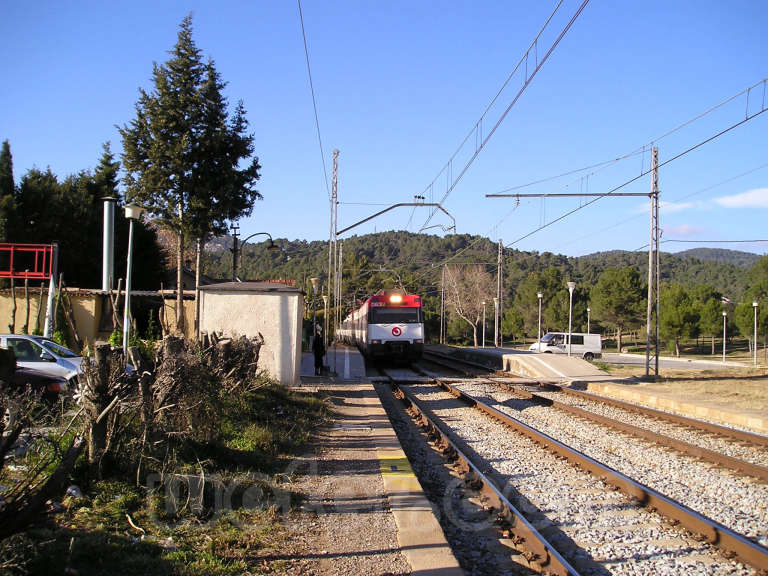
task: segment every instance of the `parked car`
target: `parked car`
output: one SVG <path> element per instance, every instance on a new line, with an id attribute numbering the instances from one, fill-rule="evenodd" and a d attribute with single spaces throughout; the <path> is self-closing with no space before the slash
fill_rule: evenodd
<path id="1" fill-rule="evenodd" d="M 8 382 L 1 382 L 0 386 L 11 394 L 10 401 L 2 415 L 6 427 L 11 426 L 15 423 L 18 414 L 19 406 L 17 400 L 13 399 L 13 394 L 22 393 L 29 387 L 36 398 L 48 404 L 56 402 L 61 395 L 67 393 L 70 389 L 67 381 L 64 377 L 50 375 L 33 369 L 17 365 L 15 370 Z"/>
<path id="2" fill-rule="evenodd" d="M 64 377 L 50 375 L 31 368 L 17 366 L 8 387 L 15 391 L 23 391 L 28 386 L 44 400 L 56 400 L 60 394 L 67 393 L 70 389 L 67 381 Z"/>
<path id="3" fill-rule="evenodd" d="M 84 358 L 76 353 L 46 337 L 40 336 L 20 334 L 0 334 L 0 346 L 12 350 L 15 354 L 18 367 L 32 370 L 49 376 L 64 378 L 68 383 L 70 390 L 75 390 L 77 386 L 77 377 L 81 370 L 81 365 Z"/>

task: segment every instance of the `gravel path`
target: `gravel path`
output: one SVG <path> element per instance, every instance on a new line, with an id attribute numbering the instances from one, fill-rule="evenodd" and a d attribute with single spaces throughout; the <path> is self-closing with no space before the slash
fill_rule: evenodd
<path id="1" fill-rule="evenodd" d="M 513 504 L 526 513 L 534 524 L 584 574 L 653 574 L 657 575 L 688 574 L 751 574 L 750 570 L 738 563 L 726 559 L 710 546 L 697 540 L 683 530 L 673 527 L 658 515 L 633 505 L 625 496 L 531 441 L 479 412 L 432 385 L 411 385 L 407 389 L 418 398 L 419 403 L 453 431 L 455 441 L 467 451 L 484 470 L 499 475 Z"/>
<path id="2" fill-rule="evenodd" d="M 677 452 L 608 428 L 550 407 L 540 406 L 518 398 L 494 384 L 478 384 L 467 382 L 456 387 L 531 426 L 557 439 L 647 486 L 689 507 L 735 531 L 751 538 L 764 546 L 768 546 L 768 484 L 681 454 Z"/>
<path id="3" fill-rule="evenodd" d="M 359 425 L 356 415 L 360 405 L 356 400 L 361 393 L 348 385 L 347 389 L 331 389 L 329 398 L 335 409 L 336 416 L 331 427 L 322 430 L 314 440 L 312 453 L 291 463 L 286 471 L 294 477 L 289 487 L 291 491 L 306 495 L 306 500 L 286 517 L 285 526 L 290 534 L 286 549 L 279 557 L 286 561 L 285 573 L 292 575 L 342 576 L 405 575 L 412 573 L 409 564 L 400 552 L 394 520 L 389 512 L 379 468 L 378 459 L 365 430 L 357 430 L 344 424 Z"/>

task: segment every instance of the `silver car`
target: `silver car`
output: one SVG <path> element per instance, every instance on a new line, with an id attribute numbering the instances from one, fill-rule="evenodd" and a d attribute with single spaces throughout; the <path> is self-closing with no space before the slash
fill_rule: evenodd
<path id="1" fill-rule="evenodd" d="M 0 346 L 12 350 L 15 354 L 18 366 L 33 369 L 41 373 L 66 378 L 70 390 L 76 390 L 77 379 L 84 358 L 76 353 L 58 344 L 51 339 L 40 336 L 17 334 L 0 334 Z"/>

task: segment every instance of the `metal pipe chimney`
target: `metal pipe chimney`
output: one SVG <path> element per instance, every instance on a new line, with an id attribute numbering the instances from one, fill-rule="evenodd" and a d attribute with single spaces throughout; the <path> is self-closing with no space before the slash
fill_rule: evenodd
<path id="1" fill-rule="evenodd" d="M 114 220 L 115 206 L 117 198 L 108 196 L 103 198 L 104 203 L 103 242 L 103 261 L 102 284 L 102 290 L 106 292 L 111 290 L 114 279 Z"/>

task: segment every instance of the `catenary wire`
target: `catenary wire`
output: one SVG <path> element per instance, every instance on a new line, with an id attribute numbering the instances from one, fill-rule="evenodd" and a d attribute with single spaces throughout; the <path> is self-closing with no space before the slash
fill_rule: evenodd
<path id="1" fill-rule="evenodd" d="M 439 204 L 443 203 L 463 177 L 471 165 L 504 120 L 512 108 L 517 102 L 538 72 L 587 5 L 590 0 L 584 0 L 578 9 L 545 54 L 540 62 L 537 61 L 533 72 L 525 80 L 522 86 L 484 139 L 480 133 L 481 140 L 480 145 L 475 144 L 476 149 L 458 175 L 450 184 Z M 562 4 L 562 0 L 560 0 L 555 8 L 525 53 L 521 58 L 500 89 L 449 160 L 433 181 L 427 188 L 429 191 L 445 170 L 452 172 L 452 162 L 473 134 L 478 134 L 482 127 L 484 117 L 522 65 L 526 64 L 526 77 L 527 75 L 527 62 L 532 48 L 538 48 L 538 41 Z M 437 210 L 433 209 L 421 229 L 428 225 Z"/>
<path id="2" fill-rule="evenodd" d="M 504 250 L 509 248 L 526 238 L 585 208 L 601 199 L 649 174 L 651 170 L 648 170 L 614 188 L 602 195 L 597 197 L 562 215 L 556 219 L 540 226 L 527 234 L 504 246 Z M 695 150 L 765 112 L 768 108 L 763 107 L 760 111 L 747 116 L 738 122 L 705 139 L 658 165 L 657 168 L 664 166 Z M 451 256 L 446 258 L 437 265 L 447 264 L 482 241 L 487 239 L 479 236 L 477 239 Z M 494 225 L 493 229 L 506 220 L 516 208 L 515 207 Z M 414 280 L 418 280 L 436 268 L 431 268 L 420 274 L 414 274 Z M 745 175 L 764 167 L 764 165 L 740 175 Z M 768 79 L 764 79 L 760 82 L 756 83 L 753 87 L 766 82 Z M 742 95 L 749 90 L 739 93 Z"/>
<path id="3" fill-rule="evenodd" d="M 511 246 L 568 217 L 569 216 L 587 207 L 619 190 L 645 176 L 651 172 L 651 168 L 617 186 L 607 192 L 588 201 L 576 208 L 565 213 L 551 221 L 535 229 L 510 243 L 506 247 Z M 730 126 L 663 162 L 658 164 L 657 168 L 660 168 L 682 157 L 704 145 L 725 134 L 765 112 L 768 108 L 763 109 L 751 115 Z"/>
<path id="4" fill-rule="evenodd" d="M 650 148 L 662 140 L 710 114 L 749 92 L 756 87 L 761 84 L 765 85 L 767 78 L 764 78 L 751 86 L 711 107 L 699 114 L 689 119 L 654 139 L 630 152 L 613 159 L 572 170 L 553 176 L 541 179 L 501 190 L 499 193 L 506 193 L 559 179 L 573 174 L 577 174 L 588 170 L 601 169 L 634 156 L 645 153 Z M 600 170 L 596 170 L 593 174 Z"/>
<path id="5" fill-rule="evenodd" d="M 324 176 L 324 180 L 329 200 L 331 195 L 328 179 L 327 169 L 322 141 L 316 100 L 311 71 L 309 55 L 302 10 L 301 5 L 301 0 L 297 0 L 301 26 L 302 36 L 305 54 L 309 82 L 312 98 L 313 108 L 319 147 L 322 161 Z"/>
<path id="6" fill-rule="evenodd" d="M 759 166 L 709 186 L 671 200 L 670 203 L 676 202 L 690 198 L 731 182 L 765 168 L 768 167 L 768 162 Z M 596 236 L 610 230 L 634 220 L 641 218 L 648 218 L 647 213 L 643 214 L 638 214 L 618 222 L 612 225 L 579 237 L 572 238 L 571 243 L 577 242 L 584 239 Z M 635 250 L 647 248 L 647 244 L 644 246 Z"/>

